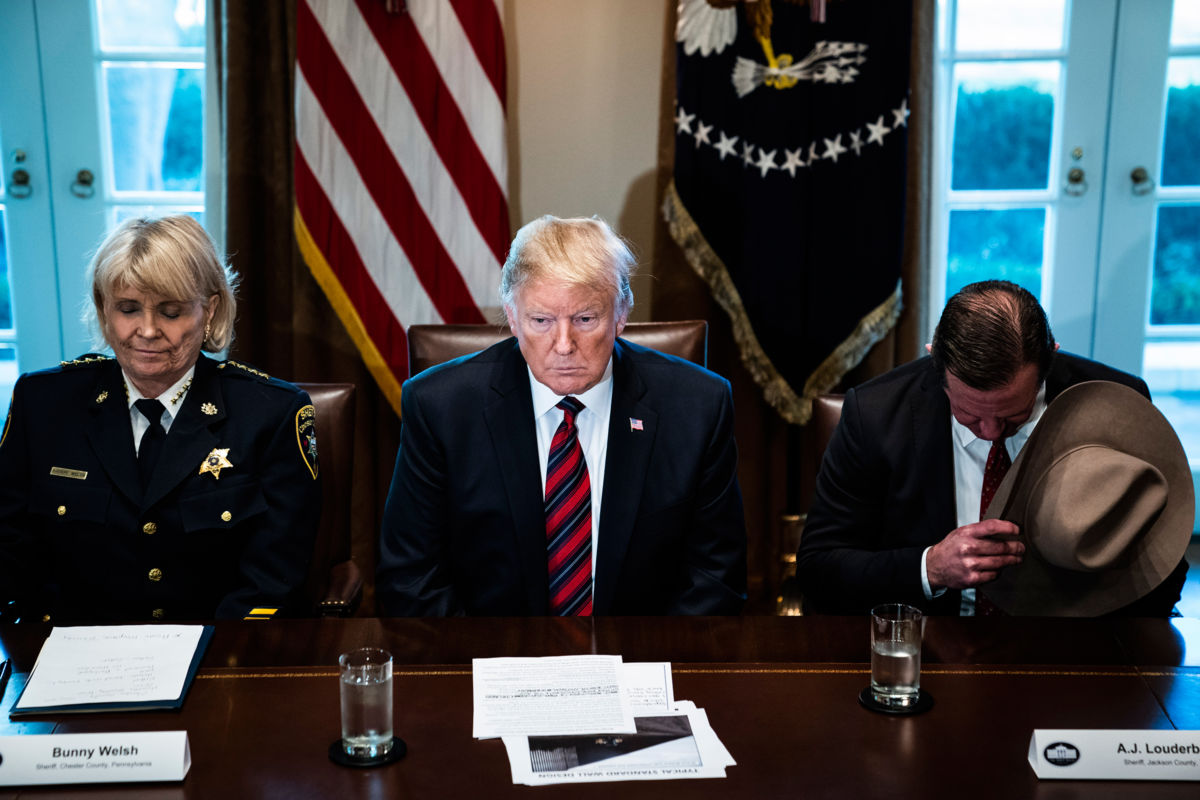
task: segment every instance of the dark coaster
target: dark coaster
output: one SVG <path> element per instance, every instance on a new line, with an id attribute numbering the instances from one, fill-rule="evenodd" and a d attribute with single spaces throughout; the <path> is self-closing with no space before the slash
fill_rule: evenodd
<path id="1" fill-rule="evenodd" d="M 381 766 L 394 763 L 405 757 L 407 750 L 406 743 L 397 736 L 393 741 L 393 745 L 390 751 L 385 755 L 373 758 L 354 757 L 346 753 L 343 747 L 341 739 L 336 740 L 329 746 L 328 755 L 333 762 L 343 766 L 363 768 Z"/>
<path id="2" fill-rule="evenodd" d="M 923 689 L 919 690 L 917 702 L 910 706 L 902 707 L 883 705 L 874 700 L 869 684 L 861 690 L 858 696 L 859 703 L 869 710 L 890 715 L 903 716 L 919 714 L 929 710 L 934 704 L 933 696 Z"/>

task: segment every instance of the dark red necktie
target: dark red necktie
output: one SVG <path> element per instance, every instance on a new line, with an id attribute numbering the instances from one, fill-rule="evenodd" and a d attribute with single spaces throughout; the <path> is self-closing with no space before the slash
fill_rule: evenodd
<path id="1" fill-rule="evenodd" d="M 979 516 L 983 518 L 997 490 L 1011 466 L 1011 460 L 1006 447 L 1004 439 L 993 441 L 985 466 L 981 496 Z M 1003 611 L 996 607 L 986 596 L 986 587 L 976 592 L 976 616 L 1004 615 Z"/>
<path id="2" fill-rule="evenodd" d="M 575 397 L 566 397 L 556 405 L 564 411 L 564 418 L 554 435 L 549 452 L 545 493 L 545 512 L 548 549 L 548 568 L 551 614 L 589 616 L 592 612 L 591 548 L 592 524 L 590 482 L 582 448 L 579 443 L 575 418 L 585 406 Z"/>
<path id="3" fill-rule="evenodd" d="M 1011 460 L 1006 447 L 1004 438 L 993 442 L 987 459 L 984 472 L 979 515 L 982 520 L 997 490 L 1011 466 Z"/>

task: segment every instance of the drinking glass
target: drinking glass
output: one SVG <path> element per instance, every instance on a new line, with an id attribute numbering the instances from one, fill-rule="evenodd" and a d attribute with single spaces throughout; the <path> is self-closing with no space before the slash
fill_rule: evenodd
<path id="1" fill-rule="evenodd" d="M 895 708 L 907 708 L 916 704 L 920 691 L 920 669 L 924 616 L 920 610 L 909 605 L 892 603 L 874 607 L 871 616 L 871 696 L 878 704 Z"/>
<path id="2" fill-rule="evenodd" d="M 374 759 L 387 755 L 393 747 L 393 667 L 391 654 L 381 649 L 373 648 L 360 648 L 343 654 L 339 657 L 342 745 L 347 755 L 359 759 Z"/>

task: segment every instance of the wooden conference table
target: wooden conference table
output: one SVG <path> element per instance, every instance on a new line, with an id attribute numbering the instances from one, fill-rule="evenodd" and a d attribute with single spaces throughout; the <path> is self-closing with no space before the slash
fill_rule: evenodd
<path id="1" fill-rule="evenodd" d="M 6 716 L 49 628 L 40 626 L 0 626 L 0 645 L 17 670 L 3 697 L 0 734 L 187 729 L 194 763 L 183 783 L 79 787 L 0 788 L 0 797 L 217 798 L 450 798 L 468 797 L 908 798 L 1196 798 L 1197 783 L 1038 782 L 1025 758 L 1033 728 L 1200 729 L 1200 620 L 1091 620 L 987 618 L 930 618 L 926 629 L 922 683 L 936 698 L 931 711 L 915 717 L 889 717 L 864 710 L 855 699 L 869 677 L 868 624 L 862 617 L 743 618 L 352 620 L 288 620 L 220 623 L 182 711 L 63 716 L 13 722 Z M 538 787 L 513 786 L 503 744 L 472 739 L 471 657 L 620 654 L 628 661 L 672 661 L 676 696 L 706 709 L 713 728 L 738 762 L 723 779 Z M 339 733 L 337 655 L 358 646 L 383 646 L 396 658 L 395 727 L 410 749 L 407 758 L 389 767 L 359 770 L 335 766 L 325 752 Z"/>

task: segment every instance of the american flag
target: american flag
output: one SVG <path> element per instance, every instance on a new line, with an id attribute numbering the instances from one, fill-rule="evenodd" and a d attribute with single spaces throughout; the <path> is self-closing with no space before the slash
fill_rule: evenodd
<path id="1" fill-rule="evenodd" d="M 505 57 L 500 0 L 300 0 L 297 12 L 295 187 L 295 231 L 306 262 L 358 346 L 369 369 L 399 414 L 400 383 L 408 375 L 406 327 L 418 323 L 484 323 L 483 307 L 497 305 L 498 272 L 509 241 L 505 131 Z"/>

